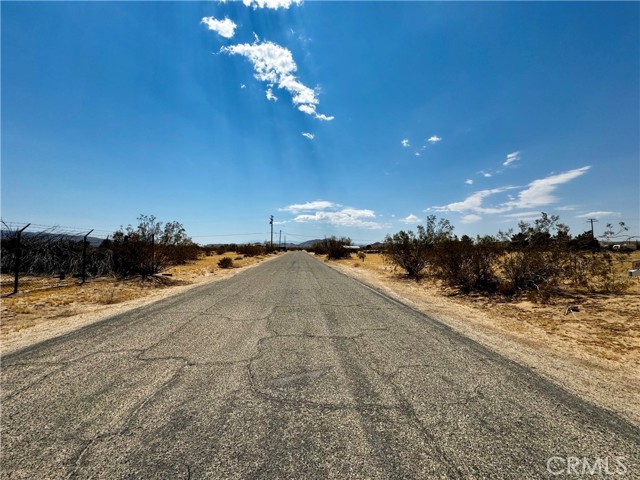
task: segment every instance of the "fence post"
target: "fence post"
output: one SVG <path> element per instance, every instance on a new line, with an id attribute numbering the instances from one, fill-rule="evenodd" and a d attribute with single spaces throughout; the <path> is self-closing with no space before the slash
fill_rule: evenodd
<path id="1" fill-rule="evenodd" d="M 152 275 L 156 275 L 155 266 L 155 234 L 152 234 L 151 237 L 152 254 L 151 263 L 151 271 Z"/>
<path id="2" fill-rule="evenodd" d="M 23 227 L 22 229 L 18 230 L 16 236 L 17 244 L 16 248 L 14 280 L 14 287 L 13 294 L 16 294 L 18 292 L 19 276 L 20 265 L 21 249 L 21 234 L 26 228 L 30 226 L 30 223 Z"/>
<path id="3" fill-rule="evenodd" d="M 84 236 L 83 241 L 82 273 L 82 284 L 84 284 L 86 280 L 86 258 L 87 242 L 87 238 L 93 231 L 93 229 L 90 231 Z"/>

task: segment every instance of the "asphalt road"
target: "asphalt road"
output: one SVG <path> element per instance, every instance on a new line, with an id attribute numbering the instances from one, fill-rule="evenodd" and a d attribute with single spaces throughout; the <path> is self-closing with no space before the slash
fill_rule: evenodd
<path id="1" fill-rule="evenodd" d="M 440 324 L 331 269 L 305 253 L 290 253 L 227 279 L 112 318 L 6 357 L 2 364 L 2 478 L 154 479 L 211 478 L 576 478 L 586 465 L 604 474 L 605 461 L 612 478 L 639 478 L 640 430 L 620 418 L 579 399 L 532 372 L 509 361 Z"/>

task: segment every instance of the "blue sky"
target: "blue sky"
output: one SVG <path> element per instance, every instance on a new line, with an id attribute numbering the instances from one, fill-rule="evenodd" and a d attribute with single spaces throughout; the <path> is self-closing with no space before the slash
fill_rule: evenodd
<path id="1" fill-rule="evenodd" d="M 459 234 L 493 234 L 545 213 L 558 214 L 574 235 L 588 229 L 587 218 L 597 218 L 596 235 L 609 223 L 626 222 L 632 235 L 640 235 L 640 78 L 640 3 L 565 3 L 309 2 L 288 4 L 288 0 L 259 0 L 247 5 L 240 2 L 2 2 L 2 218 L 6 221 L 93 228 L 106 234 L 146 213 L 165 221 L 179 220 L 198 243 L 267 240 L 269 214 L 291 242 L 337 234 L 365 244 L 414 225 L 430 214 L 450 219 Z"/>

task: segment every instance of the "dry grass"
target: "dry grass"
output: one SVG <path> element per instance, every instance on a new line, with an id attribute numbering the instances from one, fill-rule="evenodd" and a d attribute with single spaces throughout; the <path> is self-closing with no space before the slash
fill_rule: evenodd
<path id="1" fill-rule="evenodd" d="M 217 278 L 221 278 L 233 274 L 233 269 L 225 270 L 219 268 L 216 263 L 224 256 L 239 257 L 231 252 L 221 255 L 202 256 L 198 261 L 174 267 L 153 278 L 142 281 L 138 278 L 120 281 L 111 278 L 97 279 L 82 285 L 72 280 L 61 281 L 53 279 L 45 279 L 37 284 L 39 288 L 30 291 L 20 292 L 16 295 L 2 298 L 0 309 L 1 320 L 0 325 L 0 335 L 5 336 L 43 323 L 70 317 L 82 313 L 105 311 L 108 307 L 147 297 L 162 295 L 174 287 L 198 283 Z M 265 257 L 244 257 L 234 261 L 234 268 L 246 267 L 260 261 Z"/>
<path id="2" fill-rule="evenodd" d="M 444 288 L 437 282 L 425 280 L 418 283 L 404 278 L 401 271 L 390 264 L 379 254 L 368 254 L 364 262 L 354 262 L 352 258 L 334 262 L 352 268 L 357 266 L 370 272 L 390 286 L 407 287 L 413 292 L 421 295 L 445 297 L 452 302 L 481 309 L 493 318 L 496 326 L 508 330 L 520 330 L 526 326 L 540 331 L 550 339 L 559 341 L 569 348 L 578 348 L 591 355 L 608 360 L 625 363 L 635 363 L 640 361 L 640 278 L 628 278 L 629 288 L 625 292 L 615 294 L 591 293 L 585 289 L 565 287 L 560 295 L 543 304 L 517 298 L 510 299 L 498 296 L 491 297 L 480 295 L 459 295 L 453 290 Z M 635 252 L 630 255 L 615 255 L 615 265 L 621 279 L 626 276 L 633 260 L 640 260 L 640 252 Z M 568 305 L 578 305 L 579 312 L 567 312 Z"/>

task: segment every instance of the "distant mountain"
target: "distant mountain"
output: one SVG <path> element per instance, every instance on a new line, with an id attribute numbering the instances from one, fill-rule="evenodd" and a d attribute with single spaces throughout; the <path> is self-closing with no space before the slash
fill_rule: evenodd
<path id="1" fill-rule="evenodd" d="M 297 247 L 300 248 L 310 248 L 315 244 L 322 241 L 324 239 L 315 239 L 313 240 L 309 240 L 298 244 Z"/>

